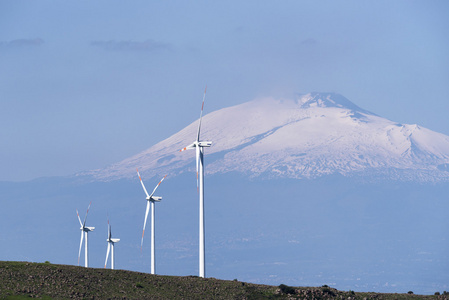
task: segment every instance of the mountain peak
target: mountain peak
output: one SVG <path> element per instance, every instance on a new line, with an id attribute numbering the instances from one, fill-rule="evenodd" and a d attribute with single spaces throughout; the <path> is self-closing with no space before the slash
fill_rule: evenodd
<path id="1" fill-rule="evenodd" d="M 373 113 L 363 109 L 356 105 L 352 102 L 343 96 L 337 93 L 325 93 L 313 92 L 306 94 L 298 94 L 296 102 L 303 108 L 320 107 L 330 107 L 345 108 L 350 110 L 354 112 L 359 112 L 367 114 L 374 115 Z"/>

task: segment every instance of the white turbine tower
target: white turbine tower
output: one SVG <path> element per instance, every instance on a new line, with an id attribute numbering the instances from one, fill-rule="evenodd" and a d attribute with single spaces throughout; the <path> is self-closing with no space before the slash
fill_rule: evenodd
<path id="1" fill-rule="evenodd" d="M 181 151 L 196 148 L 196 160 L 197 182 L 197 189 L 199 193 L 199 277 L 205 277 L 205 227 L 204 220 L 205 222 L 204 211 L 204 166 L 203 161 L 204 151 L 203 147 L 210 147 L 212 143 L 211 141 L 200 141 L 200 134 L 202 117 L 207 87 L 205 87 L 203 98 L 202 105 L 199 122 L 196 140 L 188 146 L 180 150 Z"/>
<path id="2" fill-rule="evenodd" d="M 85 236 L 85 267 L 88 267 L 88 232 L 92 231 L 96 228 L 94 227 L 86 227 L 85 225 L 87 217 L 92 201 L 91 201 L 88 207 L 84 220 L 83 224 L 79 216 L 78 210 L 76 210 L 79 222 L 81 226 L 80 228 L 81 232 L 81 236 L 80 243 L 78 259 L 78 265 L 79 267 L 79 263 L 81 251 L 83 240 L 83 236 Z"/>
<path id="3" fill-rule="evenodd" d="M 108 236 L 107 240 L 108 244 L 107 250 L 105 263 L 104 268 L 106 268 L 107 263 L 110 250 L 111 250 L 111 269 L 114 269 L 114 244 L 120 241 L 120 239 L 112 238 L 111 230 L 111 226 L 109 223 L 109 218 L 108 221 Z"/>
<path id="4" fill-rule="evenodd" d="M 149 211 L 151 205 L 152 216 L 151 217 L 151 274 L 155 274 L 155 202 L 160 202 L 162 199 L 162 197 L 153 196 L 155 192 L 159 186 L 166 177 L 167 175 L 164 176 L 156 186 L 150 196 L 146 189 L 142 180 L 139 172 L 137 168 L 136 168 L 141 184 L 146 195 L 147 204 L 143 229 L 141 244 L 141 252 L 143 245 L 143 240 L 146 224 L 147 219 Z"/>

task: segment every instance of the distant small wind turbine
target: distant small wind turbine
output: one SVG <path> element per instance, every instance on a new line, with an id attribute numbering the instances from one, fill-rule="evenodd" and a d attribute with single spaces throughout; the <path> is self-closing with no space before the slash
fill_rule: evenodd
<path id="1" fill-rule="evenodd" d="M 199 277 L 205 277 L 205 227 L 204 220 L 205 222 L 204 211 L 204 166 L 203 161 L 204 151 L 203 147 L 210 147 L 212 143 L 211 141 L 200 141 L 200 131 L 205 98 L 206 94 L 207 86 L 205 87 L 203 98 L 202 105 L 199 122 L 197 135 L 196 139 L 193 143 L 179 151 L 183 151 L 191 149 L 196 148 L 196 160 L 197 182 L 197 188 L 199 192 Z"/>
<path id="2" fill-rule="evenodd" d="M 108 244 L 107 250 L 105 263 L 104 268 L 106 268 L 106 267 L 110 249 L 111 251 L 111 269 L 114 269 L 114 244 L 120 241 L 120 239 L 112 238 L 111 230 L 111 226 L 109 223 L 109 217 L 108 219 L 108 236 L 107 240 Z"/>
<path id="3" fill-rule="evenodd" d="M 79 265 L 80 257 L 83 240 L 83 236 L 85 236 L 85 267 L 88 267 L 88 232 L 92 231 L 96 228 L 94 227 L 86 227 L 85 225 L 87 217 L 92 201 L 91 201 L 87 209 L 86 215 L 85 216 L 83 224 L 79 216 L 78 210 L 76 210 L 79 222 L 80 222 L 81 228 L 80 226 L 81 234 L 80 245 L 79 249 L 78 262 L 78 267 Z"/>
<path id="4" fill-rule="evenodd" d="M 155 192 L 159 186 L 166 177 L 167 175 L 164 176 L 156 186 L 150 196 L 146 189 L 142 180 L 139 172 L 137 168 L 136 168 L 141 184 L 146 195 L 147 204 L 146 209 L 144 224 L 143 228 L 141 244 L 141 252 L 143 245 L 143 239 L 148 215 L 150 206 L 151 205 L 152 216 L 151 217 L 151 274 L 155 274 L 155 202 L 160 202 L 162 199 L 162 197 L 153 196 Z"/>

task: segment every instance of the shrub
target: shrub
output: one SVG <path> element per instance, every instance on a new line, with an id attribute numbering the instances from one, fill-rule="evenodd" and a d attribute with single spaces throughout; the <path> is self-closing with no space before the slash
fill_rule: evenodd
<path id="1" fill-rule="evenodd" d="M 408 291 L 408 294 L 413 294 L 413 291 Z"/>
<path id="2" fill-rule="evenodd" d="M 330 289 L 330 288 L 326 286 L 327 287 L 323 287 L 322 291 L 325 293 L 326 293 L 334 297 L 335 296 L 337 295 Z"/>
<path id="3" fill-rule="evenodd" d="M 436 291 L 434 295 L 440 295 L 440 292 L 437 291 L 437 293 Z"/>
<path id="4" fill-rule="evenodd" d="M 280 284 L 282 285 L 279 285 L 279 287 L 282 293 L 291 294 L 296 294 L 296 290 L 292 287 L 288 286 L 284 284 Z"/>
<path id="5" fill-rule="evenodd" d="M 143 286 L 139 281 L 137 284 L 136 282 L 136 287 L 139 288 L 143 288 Z"/>

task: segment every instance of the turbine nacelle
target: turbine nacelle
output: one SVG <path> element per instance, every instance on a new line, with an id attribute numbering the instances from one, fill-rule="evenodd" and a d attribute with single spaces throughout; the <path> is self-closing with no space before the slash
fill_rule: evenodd
<path id="1" fill-rule="evenodd" d="M 115 238 L 114 238 L 107 239 L 107 242 L 114 243 L 116 243 L 120 241 L 120 239 Z"/>
<path id="2" fill-rule="evenodd" d="M 162 197 L 156 196 L 153 196 L 145 198 L 149 201 L 158 202 L 160 202 L 162 199 Z"/>
<path id="3" fill-rule="evenodd" d="M 95 227 L 81 227 L 80 230 L 82 230 L 86 232 L 94 231 L 95 229 Z"/>
<path id="4" fill-rule="evenodd" d="M 198 142 L 198 145 L 201 147 L 209 147 L 213 144 L 212 143 L 211 141 L 202 141 Z"/>

